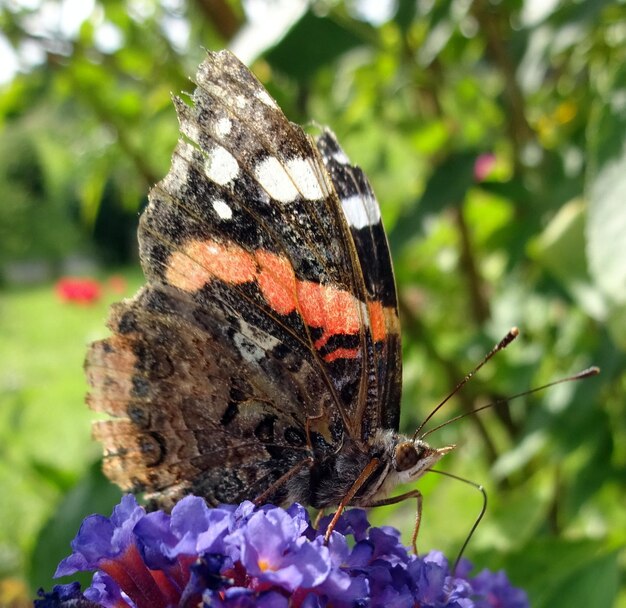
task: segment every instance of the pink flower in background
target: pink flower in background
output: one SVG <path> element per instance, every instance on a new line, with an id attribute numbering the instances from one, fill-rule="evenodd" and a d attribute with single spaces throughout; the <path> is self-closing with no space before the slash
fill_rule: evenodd
<path id="1" fill-rule="evenodd" d="M 57 295 L 62 302 L 67 302 L 81 304 L 92 304 L 100 299 L 102 291 L 100 283 L 94 279 L 77 277 L 63 277 L 56 282 L 55 289 Z"/>
<path id="2" fill-rule="evenodd" d="M 475 161 L 474 168 L 474 177 L 475 181 L 480 182 L 484 181 L 489 176 L 495 165 L 496 161 L 496 156 L 492 153 L 479 154 Z"/>

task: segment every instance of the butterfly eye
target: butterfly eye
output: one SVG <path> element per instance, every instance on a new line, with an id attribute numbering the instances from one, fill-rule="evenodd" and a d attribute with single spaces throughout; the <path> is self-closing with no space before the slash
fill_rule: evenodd
<path id="1" fill-rule="evenodd" d="M 399 444 L 395 447 L 395 453 L 394 464 L 396 471 L 402 472 L 413 468 L 417 463 L 419 459 L 418 453 L 412 441 L 406 441 Z"/>

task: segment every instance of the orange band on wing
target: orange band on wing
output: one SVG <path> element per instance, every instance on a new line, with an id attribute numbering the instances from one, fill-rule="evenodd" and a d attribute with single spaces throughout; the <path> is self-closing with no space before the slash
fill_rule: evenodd
<path id="1" fill-rule="evenodd" d="M 225 243 L 213 240 L 202 241 L 190 240 L 181 251 L 175 251 L 169 258 L 165 276 L 169 283 L 188 292 L 196 292 L 214 279 L 235 285 L 251 282 L 256 282 L 266 302 L 277 314 L 286 315 L 298 310 L 307 326 L 322 328 L 323 334 L 313 345 L 320 350 L 334 334 L 357 335 L 364 321 L 361 317 L 362 304 L 348 291 L 310 281 L 301 281 L 296 279 L 293 267 L 285 257 L 263 250 L 252 253 L 233 243 Z M 385 310 L 379 302 L 368 302 L 367 309 L 371 334 L 375 342 L 384 340 L 387 332 L 386 315 Z M 340 358 L 355 358 L 359 356 L 359 349 L 339 347 L 323 357 L 327 363 Z"/>
<path id="2" fill-rule="evenodd" d="M 181 289 L 188 292 L 194 292 L 199 290 L 213 278 L 209 271 L 180 251 L 176 251 L 170 256 L 166 270 L 165 277 L 168 283 Z"/>
<path id="3" fill-rule="evenodd" d="M 281 314 L 286 315 L 294 311 L 297 306 L 297 295 L 295 274 L 292 266 L 284 257 L 262 250 L 255 253 L 255 257 L 259 266 L 259 271 L 257 277 L 257 282 L 264 297 L 272 309 Z"/>
<path id="4" fill-rule="evenodd" d="M 361 326 L 361 319 L 359 313 L 359 302 L 353 295 L 344 290 L 340 290 L 334 287 L 308 281 L 298 281 L 297 290 L 300 313 L 307 324 L 316 327 L 323 327 L 326 332 L 332 335 L 340 333 L 353 334 L 358 333 Z"/>
<path id="5" fill-rule="evenodd" d="M 233 244 L 224 244 L 213 241 L 200 241 L 194 240 L 189 242 L 183 251 L 177 251 L 173 253 L 169 260 L 166 272 L 168 282 L 186 291 L 194 292 L 200 289 L 207 283 L 216 278 L 230 284 L 240 284 L 255 280 L 257 271 L 256 264 L 253 256 L 242 248 Z"/>
<path id="6" fill-rule="evenodd" d="M 306 323 L 313 327 L 325 327 L 325 314 L 323 302 L 323 289 L 320 284 L 308 281 L 298 281 L 297 286 L 297 295 L 299 306 L 299 311 Z"/>
<path id="7" fill-rule="evenodd" d="M 386 330 L 385 313 L 381 302 L 371 301 L 368 304 L 368 309 L 370 321 L 370 325 L 372 336 L 374 342 L 382 341 L 386 335 Z"/>
<path id="8" fill-rule="evenodd" d="M 226 283 L 239 284 L 255 280 L 257 269 L 254 256 L 235 244 L 224 244 L 213 241 L 209 242 L 193 241 L 187 251 L 188 255 L 206 269 L 214 277 Z"/>

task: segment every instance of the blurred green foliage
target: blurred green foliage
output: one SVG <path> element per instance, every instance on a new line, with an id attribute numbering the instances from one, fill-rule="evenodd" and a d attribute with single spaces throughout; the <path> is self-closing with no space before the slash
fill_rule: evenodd
<path id="1" fill-rule="evenodd" d="M 626 606 L 626 417 L 624 408 L 626 331 L 626 26 L 626 7 L 621 3 L 513 0 L 501 2 L 446 0 L 389 2 L 389 16 L 375 23 L 363 16 L 364 1 L 314 2 L 270 43 L 261 44 L 272 17 L 255 22 L 237 2 L 96 1 L 73 31 L 43 22 L 39 3 L 0 3 L 0 30 L 25 63 L 37 46 L 39 59 L 0 88 L 0 270 L 13 262 L 97 254 L 103 262 L 133 262 L 135 220 L 150 185 L 166 173 L 178 130 L 169 92 L 186 90 L 205 49 L 232 46 L 253 68 L 293 121 L 331 125 L 351 158 L 366 170 L 379 197 L 394 256 L 403 323 L 404 363 L 403 429 L 411 430 L 513 324 L 521 327 L 522 338 L 482 370 L 438 417 L 438 421 L 595 364 L 602 366 L 602 376 L 556 387 L 449 425 L 429 437 L 433 444 L 459 444 L 442 469 L 486 485 L 490 508 L 466 554 L 479 566 L 505 567 L 512 580 L 529 591 L 534 606 Z M 50 586 L 50 577 L 82 517 L 96 510 L 107 514 L 117 495 L 96 473 L 99 448 L 90 442 L 81 365 L 86 342 L 105 334 L 104 319 L 111 295 L 91 309 L 59 304 L 48 284 L 33 288 L 5 287 L 0 310 L 0 575 L 5 581 L 25 580 L 30 587 Z M 420 484 L 426 497 L 420 547 L 443 548 L 453 560 L 481 506 L 480 496 L 467 485 L 432 474 Z M 373 512 L 374 522 L 394 524 L 410 535 L 415 506 L 409 503 Z M 479 157 L 487 175 L 475 174 Z"/>

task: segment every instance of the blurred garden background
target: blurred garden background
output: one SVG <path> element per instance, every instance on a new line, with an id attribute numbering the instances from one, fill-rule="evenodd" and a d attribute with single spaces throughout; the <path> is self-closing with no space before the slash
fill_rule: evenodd
<path id="1" fill-rule="evenodd" d="M 598 377 L 549 389 L 452 424 L 429 436 L 430 443 L 459 445 L 439 468 L 486 486 L 490 508 L 466 552 L 477 567 L 505 568 L 513 582 L 527 590 L 535 607 L 626 605 L 626 4 L 606 1 L 512 0 L 317 0 L 0 0 L 0 606 L 26 606 L 38 587 L 52 588 L 51 577 L 84 516 L 94 512 L 108 514 L 120 495 L 99 473 L 100 446 L 91 441 L 82 365 L 87 343 L 104 335 L 108 304 L 133 293 L 142 282 L 134 230 L 149 187 L 166 174 L 178 131 L 170 94 L 194 89 L 190 81 L 206 49 L 231 48 L 259 76 L 291 120 L 331 125 L 352 160 L 367 171 L 380 201 L 394 259 L 401 306 L 404 347 L 403 431 L 411 431 L 512 325 L 520 326 L 521 337 L 480 372 L 437 417 L 437 421 L 598 364 L 603 370 Z M 454 560 L 482 504 L 478 491 L 441 475 L 427 475 L 419 485 L 425 496 L 420 549 L 440 548 Z M 416 506 L 411 502 L 371 512 L 374 523 L 399 526 L 408 544 Z"/>

